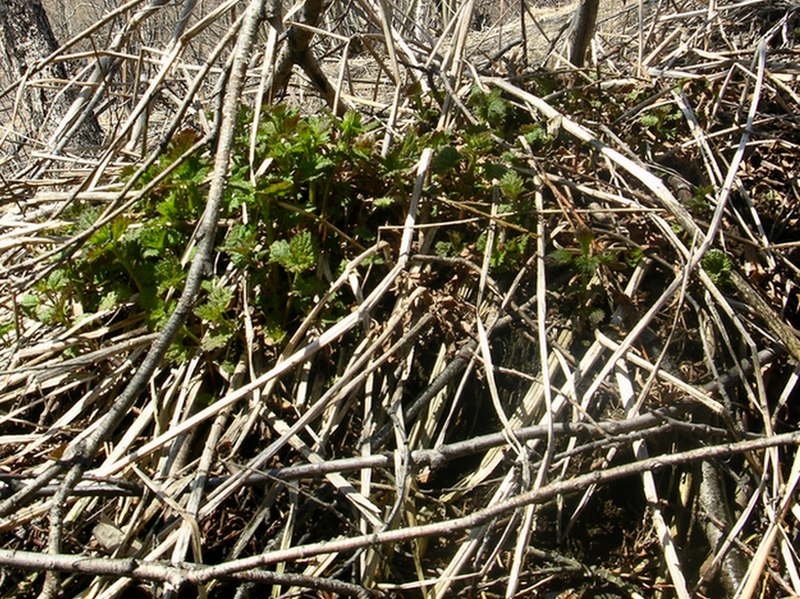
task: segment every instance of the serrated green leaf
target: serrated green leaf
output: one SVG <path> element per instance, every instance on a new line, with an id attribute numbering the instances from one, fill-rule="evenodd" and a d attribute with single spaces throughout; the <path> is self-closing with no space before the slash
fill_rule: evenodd
<path id="1" fill-rule="evenodd" d="M 499 184 L 502 195 L 507 199 L 514 202 L 524 190 L 524 181 L 520 175 L 515 171 L 510 169 L 505 172 L 500 180 Z"/>
<path id="2" fill-rule="evenodd" d="M 529 128 L 524 134 L 525 139 L 532 147 L 539 147 L 549 143 L 552 141 L 552 137 L 548 132 L 546 127 L 538 124 Z"/>
<path id="3" fill-rule="evenodd" d="M 701 264 L 704 270 L 712 281 L 717 285 L 722 285 L 726 284 L 730 281 L 730 277 L 732 266 L 731 258 L 723 251 L 715 248 L 707 251 L 701 260 Z"/>
<path id="4" fill-rule="evenodd" d="M 287 333 L 280 325 L 280 324 L 269 318 L 265 324 L 263 333 L 264 337 L 264 342 L 269 346 L 274 346 L 280 344 L 285 338 Z"/>
<path id="5" fill-rule="evenodd" d="M 270 247 L 270 262 L 275 262 L 291 273 L 300 273 L 314 267 L 317 261 L 316 248 L 311 234 L 308 230 L 297 234 L 288 242 L 284 240 L 275 241 Z"/>
<path id="6" fill-rule="evenodd" d="M 363 132 L 364 130 L 360 113 L 353 111 L 348 111 L 339 123 L 339 125 L 342 135 L 343 140 L 347 141 L 352 139 Z"/>
<path id="7" fill-rule="evenodd" d="M 653 114 L 645 114 L 640 117 L 639 121 L 642 126 L 648 128 L 658 127 L 660 121 L 658 116 Z"/>
<path id="8" fill-rule="evenodd" d="M 21 297 L 19 304 L 25 313 L 29 316 L 33 316 L 36 312 L 37 309 L 40 303 L 39 297 L 32 293 L 28 293 Z"/>
<path id="9" fill-rule="evenodd" d="M 224 325 L 208 331 L 205 333 L 201 342 L 201 347 L 206 351 L 211 351 L 224 348 L 233 336 L 234 332 L 232 326 L 228 323 L 224 323 Z"/>
<path id="10" fill-rule="evenodd" d="M 434 250 L 436 255 L 442 257 L 449 257 L 454 255 L 455 253 L 451 242 L 447 241 L 439 241 L 434 245 Z"/>
<path id="11" fill-rule="evenodd" d="M 115 307 L 119 302 L 119 296 L 117 292 L 112 290 L 104 294 L 100 301 L 98 305 L 98 311 L 101 312 Z"/>
<path id="12" fill-rule="evenodd" d="M 202 286 L 208 293 L 206 301 L 195 308 L 195 315 L 202 319 L 211 322 L 218 322 L 223 320 L 223 316 L 234 296 L 234 292 L 232 288 L 220 285 L 216 282 L 205 281 Z"/>
<path id="13" fill-rule="evenodd" d="M 461 160 L 462 157 L 458 150 L 451 145 L 445 145 L 436 153 L 432 161 L 431 166 L 434 173 L 439 174 L 444 174 L 455 168 Z"/>
<path id="14" fill-rule="evenodd" d="M 51 272 L 46 281 L 46 289 L 53 291 L 57 291 L 62 290 L 70 284 L 71 277 L 69 273 L 64 269 L 59 268 Z"/>
<path id="15" fill-rule="evenodd" d="M 57 313 L 56 309 L 52 306 L 46 305 L 40 305 L 36 311 L 36 318 L 43 323 L 48 324 L 53 324 L 56 320 Z"/>
<path id="16" fill-rule="evenodd" d="M 561 248 L 556 250 L 549 255 L 552 260 L 558 264 L 564 265 L 568 265 L 574 261 L 574 255 L 564 248 Z"/>
<path id="17" fill-rule="evenodd" d="M 232 226 L 224 242 L 218 249 L 229 254 L 234 265 L 241 268 L 245 267 L 260 259 L 262 252 L 257 251 L 258 239 L 256 229 L 252 226 L 238 223 Z"/>
<path id="18" fill-rule="evenodd" d="M 168 361 L 178 364 L 182 364 L 188 361 L 192 351 L 181 342 L 174 342 L 166 352 L 166 357 Z"/>
<path id="19" fill-rule="evenodd" d="M 483 165 L 483 169 L 486 179 L 490 180 L 494 179 L 501 180 L 505 176 L 508 171 L 507 167 L 503 164 L 491 161 L 487 162 Z"/>
<path id="20" fill-rule="evenodd" d="M 289 242 L 285 240 L 277 240 L 270 245 L 270 262 L 277 263 L 285 267 L 286 265 L 291 263 L 291 252 Z"/>
<path id="21" fill-rule="evenodd" d="M 500 90 L 496 89 L 486 94 L 476 86 L 472 90 L 470 98 L 470 105 L 474 106 L 476 115 L 482 120 L 493 127 L 498 127 L 503 125 L 506 118 L 508 107 L 508 103 L 502 98 Z"/>
<path id="22" fill-rule="evenodd" d="M 173 255 L 167 255 L 155 265 L 155 277 L 157 284 L 157 293 L 162 294 L 170 288 L 177 288 L 181 287 L 185 279 L 186 275 L 177 256 Z"/>

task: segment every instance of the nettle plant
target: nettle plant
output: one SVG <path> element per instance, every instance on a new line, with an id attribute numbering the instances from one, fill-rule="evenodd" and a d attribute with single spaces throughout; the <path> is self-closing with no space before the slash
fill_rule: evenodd
<path id="1" fill-rule="evenodd" d="M 242 281 L 248 280 L 254 321 L 270 342 L 279 342 L 291 321 L 303 315 L 317 294 L 327 287 L 327 277 L 374 240 L 379 224 L 397 219 L 398 205 L 371 201 L 375 197 L 403 195 L 390 180 L 376 175 L 376 165 L 381 165 L 372 135 L 354 113 L 340 120 L 331 117 L 303 118 L 297 112 L 278 105 L 265 113 L 255 133 L 255 152 L 250 161 L 251 115 L 243 115 L 225 197 L 213 277 L 204 283 L 202 296 L 174 347 L 173 357 L 178 358 L 193 346 L 212 351 L 226 346 L 239 333 Z M 47 323 L 71 326 L 88 315 L 117 308 L 123 318 L 139 313 L 149 327 L 157 330 L 173 310 L 191 258 L 191 240 L 203 211 L 213 159 L 206 147 L 184 156 L 200 137 L 192 131 L 175 135 L 167 151 L 139 179 L 142 186 L 173 169 L 149 194 L 126 213 L 97 230 L 69 260 L 65 260 L 19 302 L 28 317 Z M 91 227 L 101 212 L 99 206 L 77 202 L 64 213 L 71 226 L 55 234 L 77 234 Z M 333 318 L 346 307 L 334 301 L 326 317 Z"/>
<path id="2" fill-rule="evenodd" d="M 423 148 L 435 147 L 438 163 L 431 175 L 426 197 L 440 195 L 459 201 L 473 201 L 489 212 L 493 181 L 500 179 L 507 210 L 523 203 L 527 182 L 506 166 L 505 150 L 492 135 L 501 124 L 502 105 L 495 97 L 489 120 L 457 137 L 441 132 L 416 133 L 411 127 L 385 157 L 380 154 L 379 132 L 370 130 L 356 113 L 340 119 L 331 116 L 303 117 L 298 111 L 279 105 L 266 109 L 253 134 L 251 114 L 242 113 L 218 234 L 214 271 L 203 285 L 201 297 L 173 347 L 170 357 L 179 361 L 196 349 L 227 352 L 243 337 L 241 313 L 247 308 L 257 332 L 266 344 L 280 344 L 292 325 L 304 317 L 348 261 L 374 243 L 382 225 L 401 223 L 413 185 L 415 169 Z M 212 155 L 207 147 L 190 152 L 200 137 L 189 129 L 175 136 L 166 152 L 140 178 L 136 185 L 145 185 L 163 177 L 150 193 L 125 213 L 98 229 L 68 260 L 64 260 L 20 300 L 26 316 L 48 324 L 70 327 L 93 314 L 106 313 L 118 322 L 131 318 L 157 331 L 175 307 L 192 253 L 192 238 L 203 211 L 212 167 Z M 75 202 L 64 214 L 68 227 L 52 233 L 75 235 L 94 226 L 102 207 L 86 202 Z M 527 237 L 517 231 L 498 244 L 496 265 L 510 268 L 526 254 Z M 350 310 L 345 290 L 332 298 L 321 318 L 326 322 L 335 321 Z M 463 232 L 464 243 L 476 244 L 481 228 Z M 434 205 L 432 211 L 448 209 Z"/>
<path id="3" fill-rule="evenodd" d="M 365 125 L 359 115 L 304 117 L 296 110 L 279 105 L 266 108 L 253 133 L 252 114 L 243 113 L 231 162 L 213 268 L 195 308 L 174 345 L 170 357 L 180 361 L 194 351 L 221 352 L 220 363 L 244 340 L 242 317 L 246 310 L 258 335 L 266 345 L 279 345 L 291 328 L 310 311 L 347 262 L 375 242 L 382 226 L 402 224 L 422 149 L 434 148 L 435 157 L 427 184 L 424 219 L 457 220 L 467 214 L 479 217 L 479 222 L 442 230 L 435 246 L 439 254 L 483 253 L 487 218 L 498 196 L 503 222 L 493 247 L 492 268 L 511 273 L 527 260 L 535 246 L 528 231 L 534 226 L 531 180 L 510 150 L 521 130 L 532 146 L 543 151 L 550 138 L 539 124 L 519 121 L 519 115 L 497 94 L 475 92 L 469 102 L 480 122 L 457 128 L 457 132 L 433 130 L 420 114 L 416 126 L 408 126 L 385 156 L 380 153 L 380 132 Z M 213 159 L 209 147 L 196 148 L 200 136 L 189 129 L 175 136 L 166 152 L 139 177 L 138 186 L 160 182 L 131 209 L 95 231 L 83 245 L 24 296 L 20 303 L 26 315 L 44 323 L 69 327 L 94 314 L 103 313 L 105 322 L 131 320 L 158 331 L 175 307 L 192 255 L 192 239 L 205 205 Z M 69 227 L 52 233 L 74 235 L 93 227 L 102 208 L 89 202 L 75 202 L 64 214 Z M 324 325 L 349 312 L 353 298 L 345 290 L 332 297 L 321 315 Z"/>
<path id="4" fill-rule="evenodd" d="M 594 232 L 586 226 L 580 224 L 574 232 L 574 243 L 570 246 L 557 249 L 549 256 L 551 263 L 567 268 L 572 275 L 562 290 L 565 306 L 578 330 L 594 329 L 608 316 L 603 306 L 606 302 L 603 279 L 612 270 L 619 270 L 625 267 L 619 261 L 618 251 L 604 249 L 596 243 Z"/>
<path id="5" fill-rule="evenodd" d="M 475 86 L 468 98 L 467 105 L 472 112 L 473 120 L 461 124 L 455 133 L 434 135 L 436 151 L 431 167 L 432 173 L 431 192 L 462 208 L 459 216 L 490 216 L 492 202 L 498 201 L 498 234 L 492 247 L 491 266 L 496 272 L 515 272 L 527 260 L 534 248 L 532 231 L 535 227 L 533 186 L 527 165 L 512 149 L 518 142 L 517 136 L 522 135 L 534 150 L 541 150 L 553 141 L 543 124 L 532 122 L 529 113 L 513 106 L 503 98 L 498 90 L 487 93 Z M 447 229 L 435 245 L 437 255 L 448 257 L 474 252 L 479 261 L 487 243 L 486 220 L 481 220 L 471 229 L 467 227 Z"/>

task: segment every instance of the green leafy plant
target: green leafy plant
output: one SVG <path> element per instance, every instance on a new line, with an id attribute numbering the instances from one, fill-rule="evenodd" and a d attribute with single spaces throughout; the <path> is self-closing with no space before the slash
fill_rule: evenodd
<path id="1" fill-rule="evenodd" d="M 701 261 L 701 266 L 715 285 L 720 286 L 724 286 L 730 284 L 730 278 L 732 267 L 732 263 L 730 257 L 723 251 L 715 248 L 707 251 Z"/>
<path id="2" fill-rule="evenodd" d="M 565 301 L 562 306 L 576 323 L 579 328 L 589 325 L 594 327 L 605 318 L 606 313 L 599 305 L 603 300 L 603 286 L 596 276 L 605 268 L 615 269 L 619 267 L 617 252 L 611 251 L 597 251 L 593 231 L 587 227 L 579 226 L 575 233 L 576 248 L 561 248 L 550 254 L 552 263 L 569 268 L 573 274 L 564 290 Z"/>
<path id="3" fill-rule="evenodd" d="M 701 186 L 696 188 L 687 202 L 687 207 L 693 215 L 703 218 L 708 216 L 712 210 L 707 197 L 715 192 L 714 187 L 710 185 L 707 186 Z"/>
<path id="4" fill-rule="evenodd" d="M 270 261 L 275 262 L 279 264 L 290 273 L 298 274 L 314 267 L 317 260 L 317 253 L 313 239 L 309 231 L 304 231 L 293 236 L 290 241 L 282 240 L 275 241 L 270 247 Z"/>
<path id="5" fill-rule="evenodd" d="M 681 112 L 675 104 L 670 103 L 652 108 L 639 117 L 639 123 L 642 128 L 648 131 L 659 140 L 670 141 L 675 140 L 682 131 L 680 127 L 684 120 Z"/>
<path id="6" fill-rule="evenodd" d="M 500 89 L 495 89 L 487 93 L 483 91 L 476 85 L 472 90 L 469 99 L 469 104 L 474 110 L 476 117 L 491 128 L 500 129 L 504 127 L 509 110 L 508 104 L 502 97 Z"/>
<path id="7" fill-rule="evenodd" d="M 463 157 L 456 148 L 449 144 L 440 147 L 433 159 L 431 166 L 433 172 L 437 174 L 445 174 L 449 172 L 457 166 Z"/>
<path id="8" fill-rule="evenodd" d="M 527 255 L 529 236 L 525 235 L 517 235 L 507 239 L 495 240 L 490 261 L 490 266 L 494 269 L 501 271 L 515 270 L 519 268 Z M 478 253 L 483 253 L 486 247 L 487 235 L 482 232 L 477 241 L 476 246 Z"/>
<path id="9" fill-rule="evenodd" d="M 504 173 L 499 182 L 500 189 L 502 194 L 505 199 L 512 203 L 516 202 L 524 191 L 525 187 L 525 180 L 515 171 L 509 169 Z"/>
<path id="10" fill-rule="evenodd" d="M 234 288 L 224 285 L 218 280 L 202 282 L 201 287 L 206 293 L 205 301 L 196 307 L 194 311 L 195 315 L 202 320 L 204 330 L 201 342 L 202 349 L 210 351 L 224 347 L 236 332 L 237 327 L 234 321 L 228 318 L 227 314 L 235 294 Z"/>
<path id="11" fill-rule="evenodd" d="M 505 219 L 524 224 L 515 211 L 524 201 L 529 180 L 515 165 L 508 143 L 499 140 L 514 111 L 498 92 L 475 92 L 471 101 L 483 124 L 451 133 L 429 130 L 411 131 L 382 155 L 376 132 L 365 126 L 359 115 L 302 117 L 298 111 L 278 104 L 265 110 L 257 124 L 243 111 L 231 160 L 212 280 L 202 285 L 197 304 L 168 354 L 171 360 L 185 360 L 193 351 L 220 352 L 219 361 L 225 361 L 228 350 L 243 339 L 240 320 L 235 317 L 245 280 L 253 325 L 267 345 L 281 344 L 292 324 L 305 316 L 328 286 L 328 278 L 373 241 L 382 224 L 402 222 L 407 199 L 413 193 L 414 171 L 424 148 L 436 150 L 426 196 L 445 198 L 475 214 L 489 214 L 498 184 Z M 132 209 L 96 230 L 69 262 L 64 262 L 19 301 L 25 316 L 49 323 L 71 324 L 80 316 L 108 310 L 123 318 L 138 312 L 153 331 L 161 327 L 172 312 L 185 279 L 196 227 L 204 209 L 212 163 L 210 148 L 198 146 L 199 135 L 189 129 L 176 135 L 162 156 L 141 174 L 137 184 L 153 187 Z M 518 229 L 497 236 L 491 265 L 501 271 L 517 269 L 531 252 L 530 236 Z M 456 256 L 486 242 L 477 223 L 449 233 L 434 246 L 441 255 Z M 102 211 L 97 204 L 75 202 L 68 213 L 71 235 L 92 227 Z M 352 308 L 335 296 L 320 317 L 324 322 L 336 320 Z M 371 260 L 371 268 L 384 268 L 381 256 Z M 450 204 L 435 204 L 431 210 L 452 209 Z M 519 131 L 507 133 L 512 142 Z"/>

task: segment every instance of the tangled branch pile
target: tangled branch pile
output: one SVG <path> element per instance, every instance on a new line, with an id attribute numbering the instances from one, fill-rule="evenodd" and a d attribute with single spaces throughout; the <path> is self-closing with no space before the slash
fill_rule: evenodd
<path id="1" fill-rule="evenodd" d="M 113 597 L 134 590 L 171 597 L 196 587 L 208 596 L 533 596 L 571 592 L 576 596 L 777 596 L 800 593 L 797 427 L 799 218 L 798 149 L 800 7 L 790 2 L 649 2 L 602 10 L 584 69 L 563 57 L 570 11 L 503 13 L 477 2 L 397 5 L 361 0 L 348 5 L 308 0 L 297 8 L 223 2 L 206 13 L 189 1 L 178 11 L 162 2 L 129 2 L 76 36 L 5 91 L 12 126 L 4 132 L 3 190 L 0 205 L 0 525 L 4 596 Z M 33 131 L 14 112 L 29 93 L 54 84 L 37 76 L 53 60 L 68 65 L 71 109 L 52 125 Z M 77 143 L 94 117 L 105 135 L 97 148 Z"/>

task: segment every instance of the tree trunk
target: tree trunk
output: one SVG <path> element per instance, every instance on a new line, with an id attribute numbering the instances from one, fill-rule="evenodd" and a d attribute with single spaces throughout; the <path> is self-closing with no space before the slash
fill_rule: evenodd
<path id="1" fill-rule="evenodd" d="M 570 28 L 566 56 L 570 63 L 577 67 L 583 67 L 587 50 L 594 34 L 599 5 L 599 0 L 579 0 Z"/>
<path id="2" fill-rule="evenodd" d="M 2 51 L 0 58 L 11 81 L 23 79 L 23 93 L 17 108 L 17 118 L 14 124 L 17 131 L 27 138 L 41 141 L 51 127 L 58 124 L 68 113 L 70 106 L 79 93 L 73 88 L 63 89 L 69 77 L 63 62 L 50 62 L 31 74 L 31 70 L 59 47 L 57 43 L 41 0 L 0 0 L 0 44 Z M 89 114 L 73 138 L 76 144 L 82 146 L 100 145 L 102 138 L 102 132 L 94 114 Z"/>
<path id="3" fill-rule="evenodd" d="M 278 55 L 269 87 L 269 93 L 265 96 L 265 100 L 271 100 L 287 86 L 292 74 L 292 67 L 296 65 L 301 67 L 327 103 L 341 117 L 346 111 L 347 107 L 341 99 L 336 105 L 336 90 L 329 81 L 317 62 L 309 46 L 314 36 L 313 28 L 317 27 L 327 6 L 323 0 L 305 0 L 299 21 L 309 28 L 292 26 L 286 33 L 286 44 Z M 272 18 L 275 22 L 273 26 L 281 27 L 281 5 L 278 0 L 274 0 L 271 4 L 270 13 Z"/>

